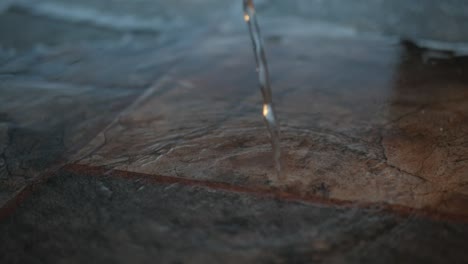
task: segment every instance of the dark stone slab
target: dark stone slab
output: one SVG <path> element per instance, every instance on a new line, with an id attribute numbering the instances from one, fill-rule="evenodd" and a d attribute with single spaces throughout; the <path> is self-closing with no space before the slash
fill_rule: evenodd
<path id="1" fill-rule="evenodd" d="M 89 86 L 82 86 L 36 81 L 7 80 L 0 83 L 2 94 L 0 101 L 0 191 L 1 195 L 0 204 L 11 198 L 11 194 L 22 188 L 42 174 L 54 169 L 62 163 L 67 161 L 70 156 L 84 145 L 109 123 L 138 95 L 134 90 L 118 89 L 113 89 L 111 93 L 108 89 L 99 89 Z"/>
<path id="2" fill-rule="evenodd" d="M 465 249 L 468 236 L 468 225 L 459 223 L 439 222 L 410 217 L 402 218 L 374 209 L 348 209 L 290 202 L 222 191 L 214 189 L 180 184 L 153 184 L 138 178 L 131 179 L 87 176 L 60 172 L 60 176 L 50 179 L 33 193 L 17 210 L 15 214 L 0 221 L 0 262 L 5 263 L 179 263 L 342 263 L 467 263 L 468 255 Z"/>

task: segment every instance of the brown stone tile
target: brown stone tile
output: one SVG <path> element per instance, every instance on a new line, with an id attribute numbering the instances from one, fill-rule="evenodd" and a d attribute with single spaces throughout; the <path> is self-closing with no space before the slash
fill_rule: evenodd
<path id="1" fill-rule="evenodd" d="M 282 179 L 275 181 L 268 138 L 260 116 L 260 96 L 253 73 L 253 61 L 248 38 L 233 35 L 209 38 L 192 49 L 189 57 L 149 94 L 115 124 L 101 134 L 77 156 L 78 163 L 145 173 L 233 183 L 248 186 L 268 186 L 268 178 L 280 188 L 295 194 L 364 203 L 383 203 L 466 216 L 466 177 L 468 170 L 466 139 L 467 131 L 468 97 L 467 60 L 462 58 L 433 59 L 424 50 L 408 47 L 388 40 L 289 36 L 268 44 L 268 48 L 276 106 L 282 127 L 283 169 Z"/>

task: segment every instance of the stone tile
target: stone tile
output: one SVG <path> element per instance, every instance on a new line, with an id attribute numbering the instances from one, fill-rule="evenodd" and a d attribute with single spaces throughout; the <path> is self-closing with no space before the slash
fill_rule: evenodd
<path id="1" fill-rule="evenodd" d="M 0 88 L 2 95 L 0 101 L 0 207 L 31 181 L 37 180 L 37 176 L 47 172 L 66 162 L 72 153 L 79 149 L 105 127 L 112 122 L 118 113 L 125 109 L 156 80 L 162 76 L 183 53 L 177 39 L 168 40 L 164 43 L 155 38 L 156 34 L 140 33 L 122 38 L 124 33 L 70 22 L 57 23 L 54 19 L 30 15 L 14 8 L 0 15 L 0 20 L 4 22 L 0 28 L 0 32 L 10 37 L 1 41 L 0 60 Z M 21 26 L 23 30 L 19 35 L 11 28 L 12 24 Z"/>
<path id="2" fill-rule="evenodd" d="M 78 150 L 114 119 L 117 114 L 128 106 L 137 95 L 135 91 L 123 89 L 115 89 L 111 90 L 93 87 L 36 81 L 9 80 L 1 82 L 0 87 L 2 91 L 0 102 L 0 173 L 1 197 L 0 204 L 4 203 L 6 199 L 11 197 L 11 193 L 25 186 L 29 181 L 33 181 L 41 174 L 66 161 L 71 154 Z"/>
<path id="3" fill-rule="evenodd" d="M 274 89 L 274 98 L 282 126 L 283 174 L 281 179 L 275 180 L 268 137 L 260 117 L 261 101 L 253 72 L 253 59 L 247 37 L 233 34 L 208 37 L 191 50 L 190 54 L 177 69 L 132 111 L 122 116 L 119 122 L 94 139 L 79 155 L 79 163 L 144 173 L 210 180 L 250 186 L 266 186 L 269 179 L 278 187 L 297 194 L 364 203 L 381 203 L 466 216 L 467 195 L 465 175 L 468 171 L 466 140 L 467 130 L 468 98 L 467 59 L 442 52 L 437 56 L 431 51 L 382 39 L 281 35 L 267 43 Z"/>
<path id="4" fill-rule="evenodd" d="M 79 155 L 86 159 L 89 153 L 104 152 L 112 156 L 129 160 L 147 157 L 152 158 L 151 153 L 165 152 L 178 142 L 182 142 L 187 136 L 196 138 L 205 135 L 223 124 L 230 116 L 234 116 L 243 111 L 242 101 L 251 96 L 258 97 L 258 89 L 254 86 L 241 84 L 246 80 L 250 83 L 256 83 L 255 74 L 251 68 L 240 68 L 242 61 L 224 53 L 224 49 L 231 47 L 237 43 L 221 42 L 212 44 L 209 49 L 203 50 L 204 46 L 181 61 L 153 87 L 151 93 L 147 93 L 135 104 L 135 108 L 121 115 L 117 123 L 109 129 L 102 133 L 86 148 Z M 225 74 L 227 72 L 236 70 L 236 74 Z M 209 56 L 213 56 L 216 61 L 211 60 Z M 151 127 L 157 127 L 158 129 L 147 129 Z"/>
<path id="5" fill-rule="evenodd" d="M 452 222 L 437 222 L 416 218 L 402 218 L 374 209 L 367 210 L 317 206 L 310 204 L 284 201 L 181 184 L 156 184 L 139 177 L 115 178 L 107 176 L 87 176 L 62 172 L 58 177 L 51 178 L 33 193 L 17 210 L 15 214 L 1 221 L 0 232 L 3 241 L 0 245 L 0 262 L 5 263 L 80 263 L 85 262 L 114 263 L 204 263 L 311 263 L 465 263 L 468 259 L 465 248 L 468 235 L 468 225 Z"/>
<path id="6" fill-rule="evenodd" d="M 86 144 L 115 119 L 115 117 L 151 86 L 154 81 L 163 76 L 182 53 L 176 52 L 181 49 L 174 39 L 170 46 L 158 41 L 157 34 L 137 34 L 133 37 L 121 38 L 126 33 L 70 22 L 57 23 L 54 19 L 30 15 L 14 8 L 0 15 L 1 26 L 0 31 L 9 38 L 0 42 L 4 48 L 0 50 L 0 147 L 0 207 L 18 191 L 32 181 L 36 180 L 38 175 L 46 173 L 67 161 L 69 157 Z M 14 32 L 12 24 L 22 27 L 23 32 Z"/>

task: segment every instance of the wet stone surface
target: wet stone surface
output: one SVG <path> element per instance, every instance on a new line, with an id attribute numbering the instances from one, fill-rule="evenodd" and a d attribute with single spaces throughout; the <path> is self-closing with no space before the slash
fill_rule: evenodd
<path id="1" fill-rule="evenodd" d="M 69 156 L 83 146 L 112 120 L 116 113 L 136 97 L 136 93 L 130 90 L 118 90 L 109 97 L 110 91 L 102 88 L 97 92 L 96 87 L 71 85 L 39 81 L 28 81 L 11 80 L 3 81 L 0 85 L 3 92 L 0 102 L 2 106 L 1 129 L 1 148 L 0 179 L 3 189 L 14 191 L 23 188 L 28 181 L 34 181 L 40 174 L 48 172 L 67 161 Z M 96 115 L 97 111 L 101 115 Z"/>
<path id="2" fill-rule="evenodd" d="M 247 50 L 248 40 L 242 36 L 216 36 L 200 44 L 152 93 L 134 109 L 122 115 L 117 123 L 101 133 L 79 154 L 77 160 L 81 164 L 152 174 L 211 180 L 249 186 L 270 186 L 269 182 L 294 194 L 368 203 L 384 203 L 464 216 L 468 215 L 466 180 L 468 169 L 466 144 L 468 104 L 467 75 L 468 60 L 464 58 L 433 58 L 422 49 L 385 40 L 370 40 L 350 38 L 310 38 L 290 36 L 279 42 L 271 43 L 269 51 L 274 94 L 281 125 L 284 171 L 281 179 L 275 179 L 268 136 L 260 117 L 261 106 L 251 66 L 251 55 Z M 310 45 L 324 48 L 310 51 Z M 228 76 L 222 72 L 236 72 Z"/>
<path id="3" fill-rule="evenodd" d="M 154 184 L 139 178 L 128 179 L 103 176 L 89 176 L 60 172 L 62 176 L 51 179 L 37 190 L 28 201 L 22 204 L 14 215 L 4 220 L 0 228 L 2 239 L 0 246 L 0 262 L 5 263 L 81 263 L 91 260 L 97 263 L 197 263 L 240 263 L 319 263 L 464 263 L 468 258 L 465 248 L 468 226 L 464 224 L 438 222 L 410 217 L 400 218 L 378 210 L 344 209 L 311 205 L 214 190 L 206 187 L 175 184 Z"/>
<path id="4" fill-rule="evenodd" d="M 155 39 L 143 38 L 138 39 L 146 45 L 136 45 L 131 41 L 123 39 L 114 32 L 97 28 L 83 28 L 78 24 L 68 23 L 60 24 L 47 18 L 28 15 L 13 10 L 0 15 L 0 20 L 4 21 L 0 27 L 0 32 L 11 37 L 0 42 L 3 48 L 0 53 L 0 205 L 13 198 L 15 193 L 36 180 L 39 176 L 53 171 L 68 161 L 70 156 L 86 144 L 115 119 L 118 113 L 125 109 L 173 65 L 177 55 L 165 56 L 158 53 L 168 54 L 165 47 Z M 38 35 L 16 32 L 12 27 L 18 23 Z M 83 41 L 74 41 L 69 38 L 71 31 L 75 31 L 74 37 Z M 100 35 L 101 39 L 90 42 L 96 35 Z M 51 42 L 40 42 L 42 38 Z"/>
<path id="5" fill-rule="evenodd" d="M 272 80 L 273 98 L 281 126 L 283 174 L 275 179 L 270 142 L 261 115 L 261 96 L 258 88 L 251 45 L 241 14 L 241 7 L 228 2 L 207 0 L 170 2 L 85 0 L 68 5 L 59 0 L 23 1 L 0 2 L 0 35 L 9 37 L 0 38 L 0 246 L 0 263 L 155 263 L 240 263 L 466 263 L 468 234 L 468 60 L 460 50 L 444 51 L 419 47 L 410 41 L 362 33 L 309 20 L 307 7 L 321 3 L 297 1 L 288 8 L 278 1 L 258 1 Z M 443 40 L 453 39 L 459 29 L 452 26 L 450 32 L 437 30 L 431 33 Z M 352 17 L 362 11 L 358 2 L 345 12 Z M 422 25 L 416 23 L 409 31 L 417 30 Z"/>

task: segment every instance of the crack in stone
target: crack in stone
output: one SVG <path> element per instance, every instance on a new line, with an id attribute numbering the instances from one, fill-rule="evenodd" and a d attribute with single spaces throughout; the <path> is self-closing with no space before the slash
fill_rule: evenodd
<path id="1" fill-rule="evenodd" d="M 403 119 L 407 117 L 422 111 L 429 105 L 422 105 L 414 110 L 404 114 L 384 124 L 384 128 L 385 127 L 392 124 L 397 123 Z"/>
<path id="2" fill-rule="evenodd" d="M 424 182 L 429 182 L 427 179 L 421 176 L 404 170 L 394 165 L 389 162 L 387 156 L 386 149 L 383 143 L 383 139 L 384 139 L 383 135 L 381 135 L 379 141 L 380 146 L 381 146 L 383 158 L 384 158 L 384 162 L 387 166 L 397 170 L 398 172 L 411 176 L 420 180 Z"/>
<path id="3" fill-rule="evenodd" d="M 421 161 L 420 167 L 416 173 L 418 176 L 421 173 L 424 168 L 424 166 L 427 160 L 430 158 L 437 148 L 437 147 L 432 146 L 432 149 L 428 155 L 426 155 L 422 162 Z"/>

